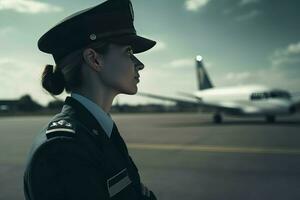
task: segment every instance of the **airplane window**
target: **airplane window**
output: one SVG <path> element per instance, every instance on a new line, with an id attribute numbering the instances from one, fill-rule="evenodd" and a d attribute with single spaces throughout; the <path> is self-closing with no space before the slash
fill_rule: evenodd
<path id="1" fill-rule="evenodd" d="M 266 92 L 262 93 L 256 92 L 257 93 L 252 93 L 250 97 L 251 100 L 260 100 L 268 97 L 268 94 Z"/>
<path id="2" fill-rule="evenodd" d="M 254 93 L 250 95 L 250 99 L 253 100 L 257 100 L 257 95 L 258 94 Z"/>
<path id="3" fill-rule="evenodd" d="M 271 98 L 279 98 L 290 99 L 291 97 L 291 96 L 288 92 L 282 91 L 278 91 L 280 90 L 276 91 L 271 91 L 270 94 Z"/>
<path id="4" fill-rule="evenodd" d="M 250 95 L 250 99 L 253 100 L 261 100 L 271 98 L 275 98 L 290 99 L 291 97 L 291 95 L 287 92 L 286 91 L 274 90 L 275 91 L 267 92 L 259 92 L 253 93 Z"/>
<path id="5" fill-rule="evenodd" d="M 262 96 L 263 96 L 263 98 L 267 99 L 268 97 L 269 99 L 270 95 L 268 92 L 264 92 Z"/>

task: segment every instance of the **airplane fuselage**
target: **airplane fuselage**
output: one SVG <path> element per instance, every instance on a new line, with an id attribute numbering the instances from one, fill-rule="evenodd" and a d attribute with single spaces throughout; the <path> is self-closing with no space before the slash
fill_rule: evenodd
<path id="1" fill-rule="evenodd" d="M 292 100 L 290 97 L 288 92 L 283 90 L 269 88 L 264 86 L 237 86 L 233 87 L 228 87 L 212 88 L 204 90 L 194 92 L 194 94 L 201 102 L 221 107 L 228 108 L 228 110 L 220 109 L 219 113 L 224 113 L 233 115 L 248 116 L 256 116 L 279 115 L 287 115 L 292 114 L 296 111 Z"/>

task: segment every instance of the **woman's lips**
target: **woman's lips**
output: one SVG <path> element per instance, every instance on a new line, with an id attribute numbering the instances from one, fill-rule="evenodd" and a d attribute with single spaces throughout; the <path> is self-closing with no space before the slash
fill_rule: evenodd
<path id="1" fill-rule="evenodd" d="M 140 75 L 138 74 L 133 78 L 138 82 L 140 82 L 139 77 L 140 79 Z"/>

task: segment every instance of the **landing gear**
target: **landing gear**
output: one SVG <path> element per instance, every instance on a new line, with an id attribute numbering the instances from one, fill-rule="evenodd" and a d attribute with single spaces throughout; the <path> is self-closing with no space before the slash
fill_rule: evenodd
<path id="1" fill-rule="evenodd" d="M 266 121 L 269 123 L 274 123 L 276 119 L 277 118 L 273 115 L 267 115 L 266 117 Z"/>
<path id="2" fill-rule="evenodd" d="M 221 114 L 217 113 L 215 115 L 214 113 L 213 119 L 214 123 L 218 123 L 216 124 L 222 123 L 222 118 Z"/>

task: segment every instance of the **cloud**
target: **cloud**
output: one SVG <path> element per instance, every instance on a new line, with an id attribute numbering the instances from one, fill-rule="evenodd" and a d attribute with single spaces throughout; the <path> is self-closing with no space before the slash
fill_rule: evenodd
<path id="1" fill-rule="evenodd" d="M 291 44 L 286 48 L 285 53 L 288 54 L 300 54 L 300 42 L 293 44 Z"/>
<path id="2" fill-rule="evenodd" d="M 262 0 L 241 0 L 239 3 L 240 6 L 243 6 L 251 4 L 260 2 Z"/>
<path id="3" fill-rule="evenodd" d="M 185 2 L 185 6 L 188 11 L 192 11 L 195 12 L 199 10 L 199 9 L 204 7 L 210 0 L 186 0 Z"/>
<path id="4" fill-rule="evenodd" d="M 45 105 L 52 97 L 42 90 L 42 87 L 40 82 L 42 71 L 43 70 L 40 66 L 41 64 L 32 60 L 28 60 L 21 58 L 4 57 L 0 57 L 0 81 L 1 87 L 6 89 L 0 90 L 0 99 L 16 99 L 25 94 L 29 94 L 36 100 L 41 103 Z"/>
<path id="5" fill-rule="evenodd" d="M 174 68 L 182 68 L 191 67 L 195 66 L 195 60 L 187 58 L 188 59 L 177 59 L 170 62 L 168 66 L 170 66 Z"/>
<path id="6" fill-rule="evenodd" d="M 239 13 L 239 11 L 244 10 L 245 12 L 245 8 L 244 7 L 255 4 L 259 3 L 263 0 L 239 0 L 236 5 L 232 5 L 229 7 L 224 9 L 223 12 L 226 15 L 232 14 L 237 13 L 235 14 Z M 247 12 L 248 13 L 241 14 L 236 17 L 235 18 L 236 21 L 242 21 L 251 19 L 261 14 L 262 14 L 262 12 L 256 9 L 253 9 Z M 250 9 L 248 8 L 246 8 L 246 9 Z"/>
<path id="7" fill-rule="evenodd" d="M 218 85 L 241 85 L 258 84 L 290 90 L 299 91 L 300 80 L 298 77 L 300 70 L 300 42 L 292 43 L 283 48 L 275 50 L 272 55 L 270 61 L 270 66 L 266 68 L 261 68 L 257 70 L 236 72 L 229 72 L 223 76 L 217 79 Z"/>
<path id="8" fill-rule="evenodd" d="M 239 82 L 243 82 L 243 81 L 248 79 L 251 75 L 251 73 L 249 72 L 240 72 L 238 73 L 230 72 L 225 75 L 225 79 L 230 80 L 228 81 Z"/>
<path id="9" fill-rule="evenodd" d="M 215 85 L 219 86 L 223 86 L 246 85 L 263 85 L 271 87 L 286 89 L 293 91 L 299 91 L 300 80 L 296 77 L 293 77 L 285 70 L 270 67 L 270 68 L 256 70 L 252 71 L 232 72 L 227 73 L 226 75 L 217 79 L 216 80 L 217 84 Z"/>
<path id="10" fill-rule="evenodd" d="M 156 94 L 163 94 L 166 96 L 171 96 L 176 97 L 178 91 L 192 92 L 197 89 L 197 85 L 195 73 L 195 69 L 190 67 L 184 68 L 184 74 L 181 69 L 177 69 L 169 68 L 165 64 L 161 63 L 158 67 L 154 68 L 146 68 L 141 71 L 141 81 L 138 86 L 138 92 L 144 92 Z M 162 102 L 166 102 L 168 101 L 157 100 L 141 97 L 140 101 L 149 102 L 147 103 L 156 102 L 160 103 Z M 122 97 L 124 100 L 129 98 L 133 100 L 133 99 L 138 97 L 133 97 L 127 96 Z"/>
<path id="11" fill-rule="evenodd" d="M 164 66 L 169 67 L 180 69 L 181 68 L 185 69 L 188 68 L 192 68 L 196 66 L 196 62 L 195 59 L 191 58 L 184 58 L 180 59 L 177 59 L 173 60 Z M 208 69 L 212 68 L 213 64 L 213 63 L 205 61 L 204 65 L 206 69 Z"/>
<path id="12" fill-rule="evenodd" d="M 23 13 L 31 14 L 55 12 L 59 12 L 63 10 L 61 7 L 56 6 L 45 3 L 32 0 L 0 0 L 0 10 L 12 10 L 16 12 Z"/>
<path id="13" fill-rule="evenodd" d="M 156 40 L 157 43 L 156 44 L 153 48 L 153 49 L 150 50 L 152 51 L 161 51 L 166 49 L 167 48 L 167 44 L 166 43 L 162 41 Z"/>
<path id="14" fill-rule="evenodd" d="M 0 36 L 5 36 L 15 31 L 15 28 L 13 27 L 3 27 L 1 28 L 0 29 Z"/>
<path id="15" fill-rule="evenodd" d="M 256 17 L 261 14 L 261 12 L 257 10 L 251 10 L 251 11 L 243 15 L 238 16 L 235 18 L 237 22 L 238 21 L 242 21 L 249 20 Z"/>
<path id="16" fill-rule="evenodd" d="M 287 67 L 293 67 L 299 69 L 300 69 L 300 40 L 299 42 L 290 44 L 287 47 L 280 49 L 275 50 L 270 59 L 273 67 L 278 67 L 282 66 Z"/>
<path id="17" fill-rule="evenodd" d="M 0 58 L 0 66 L 4 66 L 2 67 L 9 65 L 13 62 L 13 60 L 9 58 Z"/>
<path id="18" fill-rule="evenodd" d="M 254 84 L 252 83 L 282 88 L 292 90 L 299 90 L 300 81 L 298 77 L 300 70 L 300 40 L 299 42 L 290 44 L 283 48 L 275 50 L 272 55 L 270 61 L 270 66 L 266 68 L 262 68 L 257 70 L 237 72 L 229 72 L 218 81 L 223 85 L 237 85 Z"/>
<path id="19" fill-rule="evenodd" d="M 207 61 L 204 63 L 204 67 L 207 69 L 209 69 L 213 68 L 214 64 L 211 62 L 207 62 Z"/>

